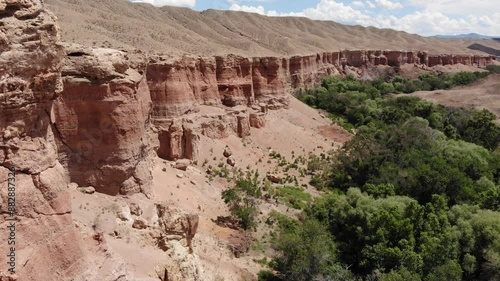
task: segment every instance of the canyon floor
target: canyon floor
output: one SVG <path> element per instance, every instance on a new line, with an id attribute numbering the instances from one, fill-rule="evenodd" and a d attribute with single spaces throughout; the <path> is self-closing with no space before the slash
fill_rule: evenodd
<path id="1" fill-rule="evenodd" d="M 258 226 L 255 232 L 223 226 L 216 223 L 217 218 L 231 215 L 228 208 L 221 198 L 222 192 L 236 184 L 230 179 L 208 173 L 209 167 L 233 170 L 237 169 L 254 174 L 257 170 L 263 182 L 268 174 L 295 176 L 299 179 L 298 186 L 306 186 L 305 191 L 315 197 L 322 194 L 309 184 L 310 176 L 302 176 L 296 171 L 284 171 L 276 158 L 272 157 L 273 152 L 278 153 L 290 162 L 295 158 L 335 151 L 351 138 L 351 134 L 335 124 L 318 110 L 309 107 L 293 97 L 289 108 L 271 111 L 266 116 L 266 127 L 258 129 L 251 128 L 251 136 L 242 138 L 232 135 L 225 139 L 217 140 L 202 136 L 199 148 L 200 153 L 198 163 L 192 163 L 185 171 L 175 168 L 176 162 L 163 160 L 156 156 L 152 156 L 153 198 L 148 198 L 143 194 L 128 196 L 110 196 L 98 193 L 86 194 L 74 186 L 71 190 L 74 221 L 82 233 L 90 237 L 102 232 L 107 249 L 139 280 L 158 280 L 166 264 L 179 264 L 184 275 L 189 276 L 195 272 L 206 280 L 254 280 L 256 273 L 264 267 L 257 261 L 273 253 L 265 241 L 272 229 L 265 222 L 273 210 L 293 217 L 299 212 L 282 202 L 259 200 Z M 165 202 L 175 209 L 199 216 L 199 225 L 192 243 L 196 259 L 186 253 L 183 246 L 174 251 L 161 248 L 155 238 L 156 204 Z M 500 116 L 499 97 L 500 75 L 493 75 L 471 86 L 428 92 L 417 92 L 412 95 L 446 105 L 480 109 L 485 108 Z M 433 69 L 438 72 L 455 72 L 465 70 L 465 66 L 452 66 Z M 422 73 L 421 69 L 408 66 L 402 69 L 406 76 L 411 77 Z M 231 151 L 236 163 L 234 168 L 226 164 L 225 150 Z M 145 221 L 147 226 L 137 229 L 133 224 L 139 219 Z M 202 112 L 217 112 L 221 109 L 204 106 Z M 131 206 L 139 206 L 140 212 L 131 211 Z M 241 253 L 236 258 L 235 253 L 241 249 Z"/>
<path id="2" fill-rule="evenodd" d="M 289 184 L 312 198 L 322 194 L 309 184 L 313 174 L 306 171 L 310 162 L 342 147 L 352 136 L 321 112 L 305 105 L 292 96 L 294 91 L 315 87 L 327 76 L 353 74 L 356 78 L 369 79 L 396 74 L 412 78 L 430 71 L 439 73 L 470 71 L 494 62 L 492 57 L 467 49 L 467 42 L 422 37 L 392 30 L 359 27 L 299 18 L 274 18 L 244 13 L 209 10 L 202 12 L 179 8 L 161 8 L 119 0 L 10 0 L 0 5 L 1 46 L 0 55 L 0 137 L 0 184 L 10 187 L 9 170 L 17 170 L 18 277 L 0 270 L 0 280 L 117 281 L 233 281 L 254 280 L 261 267 L 260 260 L 273 254 L 268 241 L 273 228 L 267 221 L 274 211 L 294 217 L 300 212 L 284 197 L 256 198 L 259 212 L 255 229 L 246 231 L 230 218 L 230 211 L 221 194 L 243 177 L 256 177 L 262 188 L 277 189 Z M 500 76 L 496 75 L 469 87 L 416 95 L 445 104 L 486 108 L 499 115 L 498 93 Z M 0 227 L 5 229 L 9 222 L 7 204 L 11 192 L 0 189 Z M 500 50 L 500 44 L 492 40 L 483 43 Z M 1 243 L 0 253 L 10 251 L 9 244 Z M 0 263 L 5 265 L 8 257 L 2 253 Z"/>
<path id="3" fill-rule="evenodd" d="M 229 216 L 230 212 L 221 198 L 221 192 L 235 184 L 224 178 L 208 175 L 206 171 L 209 166 L 233 168 L 226 164 L 225 150 L 229 149 L 236 162 L 235 168 L 253 172 L 258 171 L 263 182 L 268 174 L 299 176 L 298 172 L 290 171 L 285 173 L 277 160 L 270 156 L 270 152 L 274 151 L 290 161 L 296 157 L 302 156 L 307 158 L 310 153 L 316 154 L 325 153 L 337 149 L 351 137 L 350 133 L 335 125 L 321 113 L 293 98 L 289 108 L 269 112 L 266 117 L 267 124 L 265 128 L 251 130 L 251 135 L 243 139 L 233 136 L 219 141 L 203 137 L 200 146 L 200 163 L 190 165 L 185 172 L 175 168 L 175 162 L 166 161 L 157 157 L 153 157 L 153 198 L 148 200 L 143 194 L 121 197 L 110 196 L 98 193 L 85 194 L 74 186 L 71 190 L 74 221 L 82 233 L 92 236 L 96 233 L 102 233 L 110 251 L 115 253 L 139 280 L 158 280 L 158 268 L 172 262 L 173 257 L 159 247 L 154 239 L 154 226 L 137 229 L 132 226 L 139 216 L 149 223 L 153 222 L 155 217 L 154 203 L 166 202 L 173 207 L 199 216 L 199 226 L 193 242 L 193 248 L 200 260 L 187 265 L 189 271 L 198 266 L 203 272 L 204 280 L 252 280 L 261 267 L 256 261 L 271 249 L 258 247 L 262 236 L 271 230 L 264 223 L 273 209 L 292 216 L 298 212 L 282 203 L 262 200 L 259 205 L 259 225 L 255 233 L 221 226 L 213 222 L 220 216 Z M 306 191 L 314 196 L 319 193 L 308 183 L 310 177 L 299 177 L 299 185 L 307 186 Z M 141 208 L 140 216 L 130 215 L 127 205 L 135 204 Z M 235 258 L 234 247 L 249 247 L 250 253 L 243 252 L 240 258 Z M 184 259 L 183 253 L 177 253 Z"/>

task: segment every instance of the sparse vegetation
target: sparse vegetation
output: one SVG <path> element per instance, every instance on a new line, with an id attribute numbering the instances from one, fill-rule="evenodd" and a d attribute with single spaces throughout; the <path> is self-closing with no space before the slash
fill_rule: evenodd
<path id="1" fill-rule="evenodd" d="M 277 190 L 277 194 L 276 196 L 280 197 L 282 200 L 286 205 L 296 209 L 304 209 L 307 205 L 308 203 L 312 201 L 312 196 L 308 193 L 304 192 L 304 190 L 300 188 L 294 187 L 284 186 L 286 187 L 282 187 Z"/>
<path id="2" fill-rule="evenodd" d="M 227 205 L 228 205 L 231 212 L 239 221 L 241 225 L 244 229 L 253 229 L 256 225 L 255 219 L 258 212 L 257 209 L 257 199 L 262 197 L 263 193 L 260 185 L 258 172 L 253 173 L 255 174 L 248 173 L 245 178 L 236 180 L 236 185 L 232 188 L 225 190 L 222 194 L 222 198 Z"/>

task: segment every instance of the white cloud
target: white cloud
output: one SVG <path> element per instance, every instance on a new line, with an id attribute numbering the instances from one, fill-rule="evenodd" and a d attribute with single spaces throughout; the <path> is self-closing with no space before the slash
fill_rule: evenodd
<path id="1" fill-rule="evenodd" d="M 359 7 L 363 7 L 364 5 L 362 1 L 354 1 L 351 3 L 355 6 Z"/>
<path id="2" fill-rule="evenodd" d="M 383 8 L 392 10 L 395 9 L 399 9 L 403 8 L 403 5 L 401 3 L 397 2 L 392 2 L 388 0 L 375 0 L 376 6 L 379 8 Z"/>
<path id="3" fill-rule="evenodd" d="M 227 2 L 232 4 L 236 3 L 237 5 L 237 3 L 248 2 L 262 2 L 260 3 L 264 2 L 266 3 L 278 1 L 276 0 L 226 0 Z"/>
<path id="4" fill-rule="evenodd" d="M 500 31 L 500 12 L 492 14 L 486 13 L 481 15 L 477 15 L 470 13 L 464 13 L 471 16 L 453 17 L 446 14 L 447 10 L 438 10 L 429 8 L 416 11 L 401 17 L 397 17 L 393 15 L 373 15 L 366 12 L 362 12 L 350 6 L 335 0 L 322 0 L 313 8 L 309 8 L 297 13 L 281 13 L 274 11 L 265 11 L 264 6 L 250 6 L 234 4 L 230 7 L 230 10 L 253 12 L 263 15 L 274 16 L 304 16 L 312 19 L 321 20 L 331 20 L 348 24 L 357 24 L 365 26 L 373 26 L 381 28 L 389 28 L 425 35 L 467 33 L 474 32 L 489 35 L 499 35 Z M 384 7 L 387 9 L 395 9 L 402 8 L 402 5 L 388 0 L 376 0 L 364 2 L 375 7 Z M 352 5 L 360 8 L 360 1 L 355 1 Z M 414 4 L 425 0 L 411 0 Z M 432 0 L 438 2 L 445 2 L 450 0 Z M 476 0 L 480 2 L 487 0 Z M 465 0 L 457 0 L 460 2 Z"/>
<path id="5" fill-rule="evenodd" d="M 253 6 L 249 6 L 236 4 L 232 4 L 229 9 L 229 10 L 236 11 L 240 11 L 244 12 L 255 13 L 263 15 L 266 15 L 265 10 L 263 6 L 256 6 L 258 7 Z"/>
<path id="6" fill-rule="evenodd" d="M 264 7 L 262 6 L 250 6 L 235 4 L 234 4 L 230 6 L 229 10 L 235 11 L 239 11 L 252 13 L 256 13 L 261 15 L 272 16 L 270 17 L 287 16 L 303 17 L 306 16 L 302 13 L 279 13 L 275 10 L 271 10 L 266 12 Z M 263 1 L 265 0 L 260 0 Z"/>
<path id="7" fill-rule="evenodd" d="M 134 3 L 147 3 L 151 4 L 155 6 L 159 6 L 159 7 L 167 5 L 174 6 L 193 7 L 196 5 L 196 0 L 128 0 Z"/>
<path id="8" fill-rule="evenodd" d="M 452 0 L 454 1 L 446 0 L 408 0 L 409 3 L 424 10 L 430 10 L 438 12 L 445 13 L 451 15 L 474 15 L 478 16 L 485 15 L 490 15 L 494 12 L 500 12 L 498 0 Z"/>
<path id="9" fill-rule="evenodd" d="M 333 0 L 321 0 L 316 8 L 310 8 L 304 10 L 304 16 L 314 19 L 327 20 L 331 20 L 350 23 L 356 23 L 357 20 L 365 20 L 369 19 L 369 16 L 359 11 L 354 9 L 350 6 L 346 5 L 343 3 L 339 3 Z"/>

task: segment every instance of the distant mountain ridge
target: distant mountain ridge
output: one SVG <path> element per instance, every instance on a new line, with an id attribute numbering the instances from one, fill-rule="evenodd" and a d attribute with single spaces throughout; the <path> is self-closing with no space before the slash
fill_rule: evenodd
<path id="1" fill-rule="evenodd" d="M 436 35 L 432 37 L 439 38 L 461 38 L 480 39 L 491 39 L 500 38 L 500 34 L 499 36 L 491 36 L 483 35 L 476 33 L 467 33 L 469 34 L 450 35 Z"/>
<path id="2" fill-rule="evenodd" d="M 500 49 L 500 41 L 464 38 L 456 39 L 449 39 L 421 36 L 391 29 L 346 25 L 331 21 L 321 21 L 300 17 L 269 17 L 250 13 L 230 11 L 208 10 L 200 12 L 185 8 L 167 6 L 159 8 L 148 4 L 131 2 L 124 0 L 44 0 L 48 7 L 58 18 L 61 29 L 62 40 L 69 43 L 77 43 L 88 46 L 118 49 L 139 49 L 145 52 L 156 52 L 167 53 L 174 56 L 185 55 L 217 56 L 230 54 L 248 56 L 292 56 L 344 50 L 380 50 L 425 51 L 432 54 L 485 54 L 481 51 L 466 48 L 476 42 L 490 48 Z"/>

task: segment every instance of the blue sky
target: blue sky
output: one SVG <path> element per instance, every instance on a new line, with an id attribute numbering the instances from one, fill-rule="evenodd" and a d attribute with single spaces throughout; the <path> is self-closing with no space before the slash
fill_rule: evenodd
<path id="1" fill-rule="evenodd" d="M 352 0 L 348 1 L 336 0 L 128 0 L 134 2 L 147 2 L 157 6 L 170 5 L 188 7 L 199 11 L 209 9 L 231 10 L 252 12 L 270 16 L 301 16 L 319 20 L 331 20 L 346 24 L 355 24 L 400 30 L 422 35 L 476 33 L 493 36 L 500 36 L 500 7 L 497 0 L 367 0 Z"/>

